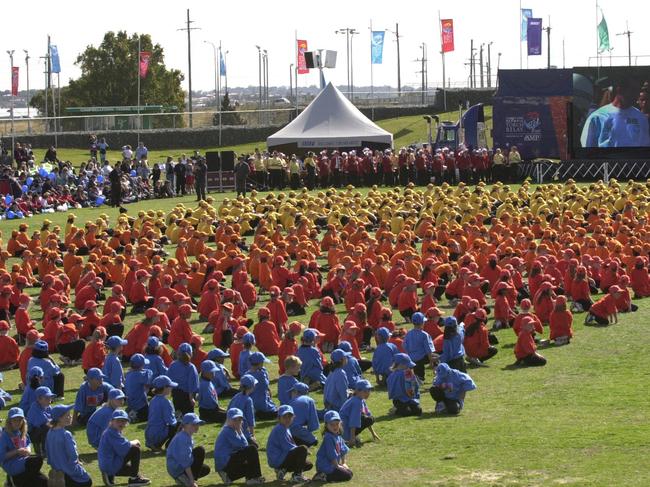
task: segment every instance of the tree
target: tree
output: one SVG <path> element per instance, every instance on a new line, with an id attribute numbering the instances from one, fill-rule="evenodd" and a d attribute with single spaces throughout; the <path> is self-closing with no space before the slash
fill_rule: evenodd
<path id="1" fill-rule="evenodd" d="M 134 34 L 130 36 L 124 31 L 106 33 L 101 44 L 97 47 L 90 45 L 77 58 L 75 64 L 81 67 L 81 76 L 75 80 L 69 80 L 69 85 L 61 90 L 61 114 L 65 113 L 65 108 L 85 106 L 137 106 L 138 94 L 137 90 L 139 73 L 138 38 L 141 50 L 151 52 L 147 77 L 141 79 L 140 105 L 154 105 L 175 106 L 181 112 L 185 102 L 185 96 L 181 86 L 183 74 L 178 70 L 165 67 L 163 48 L 158 44 L 153 44 L 149 34 Z M 33 96 L 30 104 L 44 113 L 44 94 L 42 90 Z M 154 119 L 154 125 L 159 125 Z"/>
<path id="2" fill-rule="evenodd" d="M 221 102 L 221 112 L 228 112 L 226 113 L 216 113 L 213 117 L 213 125 L 219 125 L 220 115 L 221 117 L 221 124 L 226 125 L 245 125 L 246 121 L 242 119 L 241 115 L 239 113 L 235 113 L 235 107 L 231 105 L 229 95 L 227 90 Z"/>

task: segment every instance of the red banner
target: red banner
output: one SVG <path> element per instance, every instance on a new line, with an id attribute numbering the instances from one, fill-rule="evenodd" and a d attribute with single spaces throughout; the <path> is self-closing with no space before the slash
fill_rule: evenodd
<path id="1" fill-rule="evenodd" d="M 12 96 L 17 96 L 18 94 L 19 80 L 19 67 L 12 67 Z"/>
<path id="2" fill-rule="evenodd" d="M 148 72 L 150 59 L 151 57 L 151 52 L 142 51 L 140 53 L 139 66 L 140 78 L 146 78 Z"/>
<path id="3" fill-rule="evenodd" d="M 297 69 L 298 67 L 297 74 L 306 74 L 310 72 L 306 65 L 305 54 L 304 54 L 308 49 L 306 40 L 297 40 Z"/>
<path id="4" fill-rule="evenodd" d="M 441 34 L 442 52 L 444 53 L 454 51 L 454 40 L 453 23 L 453 19 L 441 19 Z"/>

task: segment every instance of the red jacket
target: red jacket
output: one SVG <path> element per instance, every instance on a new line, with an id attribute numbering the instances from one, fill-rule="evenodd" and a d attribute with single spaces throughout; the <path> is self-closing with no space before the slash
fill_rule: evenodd
<path id="1" fill-rule="evenodd" d="M 520 360 L 531 355 L 536 353 L 536 346 L 532 332 L 522 331 L 518 334 L 518 338 L 514 350 L 515 355 L 517 360 Z"/>
<path id="2" fill-rule="evenodd" d="M 253 332 L 256 339 L 256 346 L 258 350 L 268 356 L 277 355 L 279 351 L 280 341 L 275 323 L 268 320 L 264 320 L 255 325 Z"/>
<path id="3" fill-rule="evenodd" d="M 15 340 L 11 336 L 5 335 L 0 337 L 0 364 L 5 366 L 11 364 L 17 364 L 18 362 L 20 351 L 18 346 Z"/>
<path id="4" fill-rule="evenodd" d="M 82 355 L 82 368 L 86 371 L 94 367 L 101 368 L 103 367 L 106 354 L 105 346 L 103 342 L 99 341 L 92 342 L 91 340 L 86 347 Z"/>
<path id="5" fill-rule="evenodd" d="M 559 311 L 554 310 L 550 316 L 550 339 L 553 340 L 558 337 L 566 336 L 573 337 L 573 332 L 572 328 L 573 316 L 569 310 Z"/>
<path id="6" fill-rule="evenodd" d="M 278 350 L 278 354 L 279 374 L 282 375 L 285 371 L 284 362 L 287 357 L 296 354 L 298 346 L 296 340 L 292 337 L 285 336 L 285 337 L 281 342 Z"/>

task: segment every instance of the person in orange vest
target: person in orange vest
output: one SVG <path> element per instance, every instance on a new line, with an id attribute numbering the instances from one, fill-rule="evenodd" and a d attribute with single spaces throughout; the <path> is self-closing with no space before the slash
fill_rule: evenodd
<path id="1" fill-rule="evenodd" d="M 280 298 L 280 288 L 276 286 L 272 286 L 269 291 L 270 299 L 266 306 L 270 312 L 270 318 L 275 324 L 279 335 L 283 334 L 286 330 L 286 326 L 288 321 L 288 316 L 286 310 L 285 303 Z"/>
<path id="2" fill-rule="evenodd" d="M 556 296 L 552 283 L 548 281 L 543 281 L 534 296 L 533 303 L 533 308 L 536 315 L 543 324 L 548 324 L 551 311 L 553 307 L 553 303 Z"/>
<path id="3" fill-rule="evenodd" d="M 346 311 L 350 312 L 354 307 L 358 303 L 365 303 L 365 282 L 361 279 L 356 279 L 352 281 L 350 286 L 345 293 L 345 297 L 344 300 Z"/>
<path id="4" fill-rule="evenodd" d="M 585 325 L 595 323 L 602 326 L 606 326 L 610 324 L 614 324 L 618 323 L 618 316 L 617 312 L 616 301 L 621 295 L 621 288 L 615 284 L 610 286 L 607 293 L 595 303 L 591 307 L 585 319 Z"/>
<path id="5" fill-rule="evenodd" d="M 428 310 L 437 306 L 437 300 L 435 296 L 436 290 L 436 284 L 432 282 L 428 282 L 423 285 L 423 291 L 424 295 L 421 306 L 421 311 L 426 315 Z"/>
<path id="6" fill-rule="evenodd" d="M 382 307 L 380 314 L 380 318 L 379 327 L 386 327 L 392 333 L 395 329 L 395 325 L 392 319 L 392 310 L 387 307 Z"/>
<path id="7" fill-rule="evenodd" d="M 56 338 L 56 346 L 59 353 L 64 364 L 69 365 L 75 365 L 80 362 L 86 345 L 84 340 L 79 337 L 79 332 L 84 318 L 78 314 L 74 313 L 67 317 L 68 322 L 59 327 Z"/>
<path id="8" fill-rule="evenodd" d="M 10 336 L 8 335 L 10 328 L 8 321 L 0 320 L 0 371 L 9 370 L 15 368 L 18 363 L 20 352 L 19 347 L 15 340 Z"/>
<path id="9" fill-rule="evenodd" d="M 550 340 L 554 341 L 556 345 L 563 345 L 568 344 L 573 336 L 573 331 L 572 327 L 573 317 L 572 313 L 567 308 L 567 301 L 566 296 L 561 295 L 556 298 L 553 311 L 551 313 L 549 321 L 550 333 Z"/>
<path id="10" fill-rule="evenodd" d="M 257 293 L 256 289 L 254 285 L 250 280 L 248 275 L 246 272 L 242 272 L 242 276 L 241 283 L 238 290 L 241 295 L 243 300 L 249 308 L 253 308 L 257 301 Z"/>
<path id="11" fill-rule="evenodd" d="M 428 310 L 425 314 L 426 320 L 424 325 L 423 330 L 428 333 L 435 342 L 435 339 L 444 334 L 443 328 L 442 329 L 441 324 L 443 327 L 442 319 L 443 314 L 441 310 L 437 307 L 433 307 Z"/>
<path id="12" fill-rule="evenodd" d="M 334 349 L 338 341 L 341 329 L 338 317 L 336 313 L 333 297 L 327 296 L 322 298 L 319 309 L 314 312 L 311 317 L 309 323 L 309 328 L 317 329 L 322 335 L 320 342 L 323 351 L 327 353 Z"/>
<path id="13" fill-rule="evenodd" d="M 531 318 L 527 317 L 522 322 L 521 329 L 518 335 L 514 350 L 514 352 L 516 359 L 516 365 L 537 366 L 542 366 L 546 365 L 547 361 L 543 356 L 538 353 L 534 337 L 534 325 Z"/>
<path id="14" fill-rule="evenodd" d="M 322 297 L 328 296 L 332 298 L 336 304 L 342 303 L 347 284 L 345 276 L 345 268 L 341 265 L 336 265 L 333 269 L 333 275 L 322 288 L 321 293 Z"/>
<path id="15" fill-rule="evenodd" d="M 520 313 L 516 317 L 512 327 L 514 334 L 518 335 L 524 320 L 529 318 L 533 324 L 535 332 L 541 334 L 544 332 L 543 325 L 539 319 L 531 310 L 532 305 L 529 299 L 523 299 L 520 304 Z"/>
<path id="16" fill-rule="evenodd" d="M 203 361 L 207 359 L 208 353 L 201 349 L 204 342 L 203 336 L 198 335 L 193 335 L 190 345 L 192 346 L 192 357 L 191 361 L 199 370 Z"/>
<path id="17" fill-rule="evenodd" d="M 281 341 L 278 352 L 279 375 L 285 374 L 285 361 L 287 357 L 297 354 L 298 344 L 295 338 L 301 334 L 303 326 L 299 321 L 294 321 L 288 324 L 288 329 Z"/>
<path id="18" fill-rule="evenodd" d="M 259 321 L 255 326 L 253 330 L 256 340 L 256 345 L 259 351 L 269 356 L 277 355 L 279 350 L 280 340 L 277 330 L 276 324 L 270 320 L 270 312 L 268 308 L 263 307 L 258 310 Z"/>
<path id="19" fill-rule="evenodd" d="M 445 296 L 449 301 L 450 305 L 455 306 L 457 300 L 461 299 L 464 294 L 465 288 L 471 272 L 467 267 L 461 268 L 458 276 L 453 280 L 446 285 L 445 290 Z"/>
<path id="20" fill-rule="evenodd" d="M 24 291 L 28 285 L 28 281 L 26 277 L 22 275 L 16 277 L 15 283 L 12 289 L 12 293 L 10 299 L 10 309 L 9 307 L 10 314 L 14 315 L 20 304 L 20 300 L 22 296 L 27 296 Z"/>
<path id="21" fill-rule="evenodd" d="M 419 282 L 408 276 L 404 282 L 405 285 L 398 298 L 398 308 L 400 313 L 405 320 L 405 321 L 410 322 L 411 317 L 414 313 L 419 311 L 417 292 Z"/>
<path id="22" fill-rule="evenodd" d="M 0 320 L 10 320 L 10 314 L 9 310 L 10 306 L 10 299 L 12 292 L 12 287 L 7 285 L 0 287 Z"/>
<path id="23" fill-rule="evenodd" d="M 90 341 L 84 350 L 82 356 L 82 368 L 85 373 L 92 368 L 101 368 L 102 370 L 106 356 L 106 350 L 104 342 L 107 337 L 105 327 L 97 326 L 90 337 Z"/>

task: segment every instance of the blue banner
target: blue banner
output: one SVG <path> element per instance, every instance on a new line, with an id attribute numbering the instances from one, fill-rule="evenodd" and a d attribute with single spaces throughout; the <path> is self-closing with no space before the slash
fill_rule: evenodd
<path id="1" fill-rule="evenodd" d="M 527 41 L 527 52 L 528 56 L 537 55 L 541 55 L 542 51 L 542 18 L 528 18 Z"/>
<path id="2" fill-rule="evenodd" d="M 223 55 L 223 54 L 220 50 L 220 75 L 222 76 L 226 76 L 226 64 Z"/>
<path id="3" fill-rule="evenodd" d="M 372 31 L 371 36 L 371 60 L 372 64 L 382 64 L 383 52 L 384 39 L 385 31 Z"/>
<path id="4" fill-rule="evenodd" d="M 521 24 L 520 41 L 527 41 L 527 31 L 528 19 L 532 17 L 533 13 L 532 14 L 532 9 L 521 9 Z"/>
<path id="5" fill-rule="evenodd" d="M 52 73 L 59 73 L 61 72 L 59 55 L 58 51 L 58 47 L 55 45 L 50 45 L 51 65 L 51 69 Z"/>

